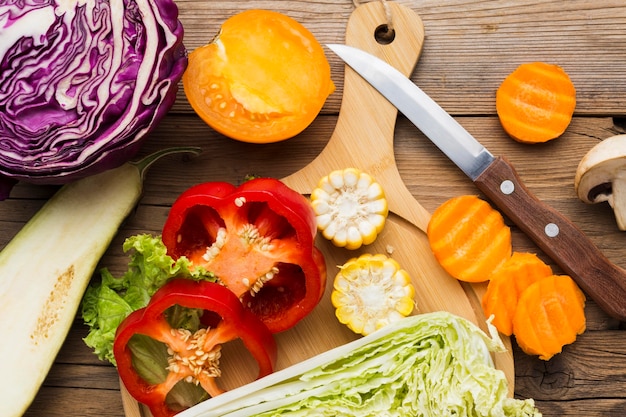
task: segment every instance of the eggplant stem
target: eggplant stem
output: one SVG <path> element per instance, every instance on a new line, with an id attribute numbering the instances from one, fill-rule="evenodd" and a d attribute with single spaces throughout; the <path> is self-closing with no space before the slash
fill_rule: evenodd
<path id="1" fill-rule="evenodd" d="M 199 155 L 202 151 L 202 149 L 198 147 L 172 147 L 170 148 L 162 149 L 144 157 L 138 161 L 133 161 L 129 163 L 137 168 L 139 172 L 141 180 L 144 181 L 145 174 L 150 167 L 157 161 L 164 157 L 172 154 L 181 153 L 191 153 L 195 156 Z"/>

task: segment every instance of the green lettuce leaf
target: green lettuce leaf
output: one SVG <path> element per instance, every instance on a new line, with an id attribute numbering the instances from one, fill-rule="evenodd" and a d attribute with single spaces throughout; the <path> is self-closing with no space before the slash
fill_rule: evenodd
<path id="1" fill-rule="evenodd" d="M 503 372 L 495 368 L 490 353 L 505 349 L 492 325 L 490 337 L 471 322 L 446 312 L 436 312 L 409 317 L 356 341 L 332 350 L 242 387 L 218 396 L 181 413 L 176 417 L 251 416 L 413 416 L 454 417 L 471 416 L 499 417 L 508 416 L 541 416 L 532 399 L 524 400 L 509 398 L 507 381 Z"/>
<path id="2" fill-rule="evenodd" d="M 112 347 L 117 327 L 130 313 L 147 305 L 152 295 L 169 280 L 175 277 L 183 277 L 196 280 L 208 280 L 215 281 L 215 276 L 201 268 L 191 268 L 191 263 L 187 258 L 182 257 L 175 261 L 167 254 L 167 250 L 160 237 L 147 234 L 142 234 L 128 237 L 123 245 L 124 252 L 131 252 L 127 271 L 119 278 L 114 277 L 107 269 L 101 270 L 101 281 L 90 284 L 85 293 L 82 303 L 82 315 L 83 319 L 90 329 L 88 335 L 84 338 L 85 342 L 101 360 L 107 360 L 115 365 Z"/>

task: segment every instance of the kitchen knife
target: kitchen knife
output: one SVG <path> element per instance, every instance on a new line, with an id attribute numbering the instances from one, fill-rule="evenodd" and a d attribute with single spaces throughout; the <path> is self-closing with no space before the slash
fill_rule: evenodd
<path id="1" fill-rule="evenodd" d="M 451 160 L 464 172 L 483 193 L 569 275 L 576 281 L 586 294 L 594 300 L 605 312 L 621 321 L 626 321 L 626 271 L 610 262 L 584 233 L 564 216 L 538 199 L 526 188 L 512 165 L 503 157 L 495 157 L 441 107 L 409 79 L 382 59 L 356 48 L 344 45 L 330 44 L 329 48 L 387 99 L 416 126 Z"/>

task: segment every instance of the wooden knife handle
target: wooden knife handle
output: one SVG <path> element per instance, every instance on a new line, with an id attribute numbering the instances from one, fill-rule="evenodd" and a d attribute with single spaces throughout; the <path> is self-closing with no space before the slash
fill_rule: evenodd
<path id="1" fill-rule="evenodd" d="M 539 200 L 524 186 L 513 166 L 505 158 L 499 157 L 473 182 L 481 191 L 571 277 L 575 280 L 584 292 L 590 297 L 608 314 L 621 321 L 626 321 L 626 271 L 609 261 L 585 234 L 562 214 Z"/>

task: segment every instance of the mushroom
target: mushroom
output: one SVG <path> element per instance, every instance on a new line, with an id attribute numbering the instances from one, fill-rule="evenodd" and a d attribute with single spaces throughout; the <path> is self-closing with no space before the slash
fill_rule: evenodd
<path id="1" fill-rule="evenodd" d="M 583 202 L 591 204 L 607 201 L 614 211 L 617 224 L 620 230 L 626 230 L 626 133 L 605 139 L 590 149 L 580 162 L 577 169 L 574 184 L 577 195 Z"/>

